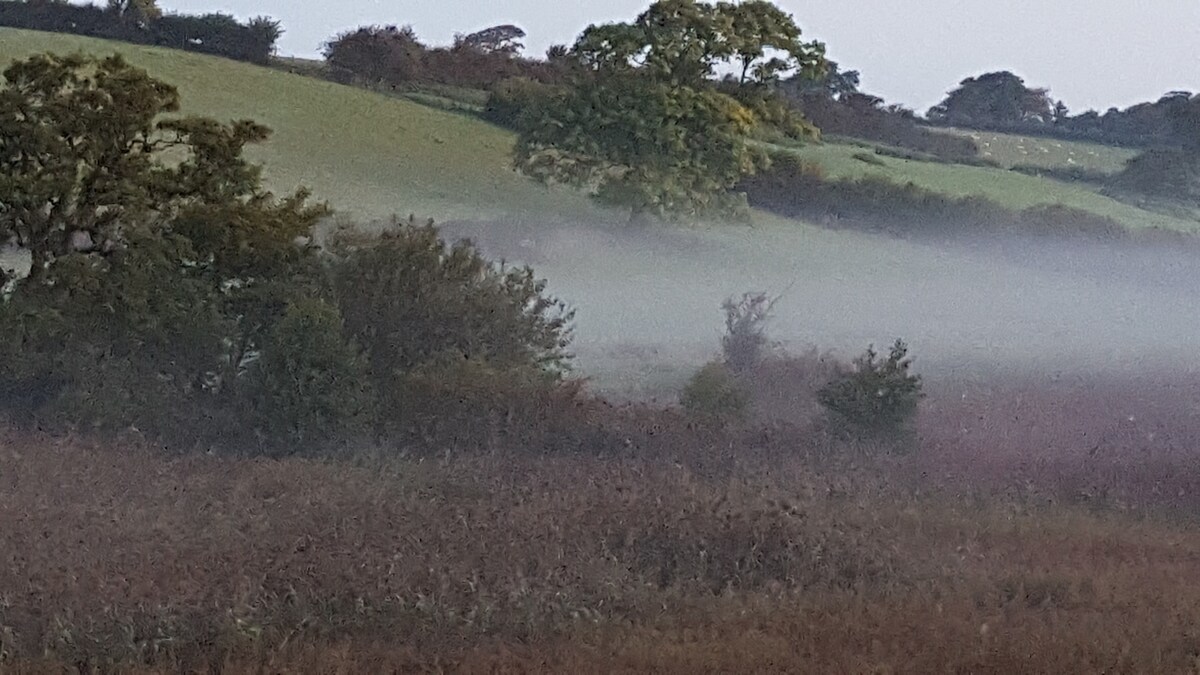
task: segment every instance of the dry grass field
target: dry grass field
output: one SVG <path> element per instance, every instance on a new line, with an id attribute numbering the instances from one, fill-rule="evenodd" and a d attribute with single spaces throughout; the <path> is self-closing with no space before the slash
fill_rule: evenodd
<path id="1" fill-rule="evenodd" d="M 1200 663 L 1200 592 L 1193 581 L 1200 550 L 1194 515 L 1200 503 L 1200 468 L 1190 453 L 1198 391 L 1147 383 L 1081 383 L 1033 390 L 1015 381 L 1010 387 L 941 387 L 925 407 L 920 454 L 887 460 L 828 454 L 825 444 L 787 430 L 733 434 L 673 423 L 670 414 L 648 415 L 624 451 L 543 456 L 512 452 L 418 459 L 359 457 L 327 461 L 168 456 L 133 439 L 117 447 L 9 434 L 0 447 L 0 669 L 6 672 L 675 672 L 972 673 L 1194 672 Z"/>

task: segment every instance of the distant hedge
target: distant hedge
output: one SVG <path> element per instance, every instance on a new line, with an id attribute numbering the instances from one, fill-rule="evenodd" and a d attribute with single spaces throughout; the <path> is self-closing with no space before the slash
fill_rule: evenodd
<path id="1" fill-rule="evenodd" d="M 131 21 L 117 13 L 95 5 L 76 5 L 53 2 L 25 2 L 13 0 L 0 0 L 0 26 L 5 27 L 72 34 L 141 44 L 152 45 L 216 55 L 241 61 L 266 64 L 274 52 L 276 42 L 282 33 L 279 23 L 267 17 L 256 18 L 243 25 L 230 15 L 212 14 L 195 16 L 169 15 L 145 21 Z"/>

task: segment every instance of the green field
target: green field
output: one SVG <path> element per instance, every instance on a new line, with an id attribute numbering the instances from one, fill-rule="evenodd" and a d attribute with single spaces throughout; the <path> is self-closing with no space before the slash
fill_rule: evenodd
<path id="1" fill-rule="evenodd" d="M 1189 231 L 1200 229 L 1200 223 L 1145 210 L 1100 194 L 1094 187 L 1082 184 L 1072 184 L 997 168 L 938 163 L 876 155 L 858 145 L 837 143 L 822 143 L 792 149 L 802 158 L 822 166 L 831 178 L 856 178 L 873 175 L 883 176 L 897 182 L 906 183 L 911 182 L 920 187 L 953 196 L 984 196 L 1006 207 L 1018 209 L 1045 204 L 1059 204 L 1110 217 L 1130 228 L 1153 227 Z M 865 152 L 873 156 L 871 164 L 854 157 Z"/>
<path id="2" fill-rule="evenodd" d="M 67 35 L 0 29 L 0 63 L 43 51 L 107 54 L 117 50 L 133 63 L 180 88 L 185 112 L 225 119 L 249 117 L 269 126 L 276 132 L 269 142 L 249 152 L 254 159 L 265 163 L 268 186 L 281 191 L 305 185 L 339 209 L 370 217 L 413 213 L 445 219 L 555 213 L 564 217 L 597 215 L 587 199 L 570 191 L 547 191 L 513 172 L 507 162 L 514 138 L 507 132 L 461 114 L 451 114 L 411 102 L 325 81 L 242 63 L 179 51 L 109 42 Z"/>
<path id="3" fill-rule="evenodd" d="M 946 133 L 968 136 L 978 142 L 981 157 L 994 161 L 1006 168 L 1023 165 L 1044 168 L 1074 168 L 1105 173 L 1116 173 L 1123 169 L 1125 162 L 1137 154 L 1136 150 L 1083 142 L 1068 141 L 1050 138 L 1040 138 L 993 132 L 972 130 L 951 129 Z"/>

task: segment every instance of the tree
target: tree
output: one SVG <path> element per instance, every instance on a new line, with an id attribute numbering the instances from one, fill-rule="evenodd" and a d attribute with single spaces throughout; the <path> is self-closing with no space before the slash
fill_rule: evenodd
<path id="1" fill-rule="evenodd" d="M 1005 128 L 1027 124 L 1046 124 L 1054 119 L 1054 108 L 1046 89 L 1033 89 L 1026 86 L 1024 80 L 1010 72 L 1005 71 L 984 74 L 978 77 L 966 79 L 939 104 L 930 110 L 927 117 L 934 122 L 971 128 Z"/>
<path id="2" fill-rule="evenodd" d="M 651 215 L 693 216 L 708 212 L 736 212 L 744 206 L 744 198 L 728 193 L 742 176 L 762 166 L 766 157 L 749 143 L 749 135 L 774 107 L 766 104 L 761 96 L 719 90 L 714 74 L 721 65 L 739 67 L 743 76 L 734 85 L 760 88 L 789 69 L 814 74 L 823 67 L 823 49 L 819 44 L 799 42 L 800 31 L 790 17 L 764 2 L 706 4 L 692 0 L 658 0 L 632 22 L 589 26 L 574 45 L 569 56 L 577 66 L 573 83 L 530 115 L 517 145 L 515 160 L 519 169 L 545 182 L 561 182 L 589 189 L 601 202 L 629 206 L 636 221 Z"/>
<path id="3" fill-rule="evenodd" d="M 838 63 L 827 59 L 824 73 L 816 77 L 803 73 L 799 73 L 781 83 L 780 87 L 791 96 L 822 96 L 832 100 L 838 100 L 846 95 L 858 93 L 861 85 L 861 76 L 858 70 L 842 71 Z"/>
<path id="4" fill-rule="evenodd" d="M 248 358 L 262 348 L 262 338 L 293 298 L 315 292 L 315 250 L 304 242 L 327 209 L 309 203 L 303 190 L 279 200 L 261 188 L 260 171 L 241 156 L 246 145 L 266 140 L 269 130 L 248 120 L 225 124 L 207 118 L 167 116 L 179 108 L 177 90 L 114 56 L 102 59 L 46 54 L 15 63 L 6 70 L 0 94 L 0 240 L 11 241 L 30 255 L 31 269 L 0 305 L 0 391 L 41 391 L 54 416 L 111 428 L 131 424 L 168 433 L 186 417 L 196 421 L 220 393 L 235 387 Z"/>
<path id="5" fill-rule="evenodd" d="M 499 54 L 512 57 L 518 54 L 524 49 L 524 44 L 520 41 L 527 36 L 524 30 L 514 25 L 500 25 L 478 31 L 459 38 L 455 41 L 460 45 L 489 54 Z"/>
<path id="6" fill-rule="evenodd" d="M 108 0 L 107 6 L 109 10 L 123 17 L 138 23 L 143 23 L 156 20 L 162 17 L 162 11 L 158 6 L 156 0 Z"/>
<path id="7" fill-rule="evenodd" d="M 157 117 L 179 110 L 179 99 L 175 88 L 151 79 L 116 56 L 98 62 L 79 56 L 41 55 L 13 64 L 3 73 L 5 87 L 0 90 L 0 240 L 9 240 L 30 253 L 32 260 L 31 277 L 38 278 L 54 260 L 78 248 L 112 251 L 119 241 L 123 227 L 161 208 L 160 195 L 176 175 L 154 160 L 171 144 L 158 135 Z"/>
<path id="8" fill-rule="evenodd" d="M 741 177 L 764 165 L 765 155 L 750 144 L 750 132 L 755 125 L 753 113 L 728 96 L 711 89 L 699 90 L 652 82 L 633 73 L 596 80 L 585 80 L 547 100 L 526 116 L 516 149 L 516 162 L 523 172 L 545 183 L 560 183 L 591 190 L 598 201 L 607 205 L 631 207 L 632 221 L 641 222 L 652 216 L 682 217 L 737 212 L 744 207 L 744 197 L 728 193 Z"/>
<path id="9" fill-rule="evenodd" d="M 401 27 L 390 26 L 366 26 L 339 34 L 325 44 L 323 52 L 326 61 L 335 73 L 345 74 L 371 85 L 384 83 L 397 84 L 417 80 L 423 73 L 423 60 L 427 50 L 420 42 L 410 26 Z"/>
<path id="10" fill-rule="evenodd" d="M 824 70 L 824 45 L 817 43 L 806 43 L 801 40 L 801 31 L 791 16 L 766 0 L 751 0 L 740 3 L 721 2 L 716 6 L 717 16 L 727 17 L 732 56 L 740 71 L 740 82 L 774 83 L 784 72 L 800 69 L 798 77 L 808 80 L 819 78 Z"/>

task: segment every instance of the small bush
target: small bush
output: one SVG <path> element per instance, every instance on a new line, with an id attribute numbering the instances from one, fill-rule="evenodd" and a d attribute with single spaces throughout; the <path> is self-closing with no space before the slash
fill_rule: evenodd
<path id="1" fill-rule="evenodd" d="M 903 341 L 897 340 L 886 359 L 880 361 L 873 347 L 855 361 L 853 369 L 844 373 L 822 389 L 818 394 L 820 403 L 829 413 L 835 428 L 859 440 L 871 440 L 899 442 L 895 447 L 899 449 L 906 447 L 905 441 L 909 441 L 919 402 L 923 396 L 920 376 L 909 374 L 911 362 L 908 356 L 908 349 Z"/>
<path id="2" fill-rule="evenodd" d="M 750 396 L 727 365 L 719 362 L 712 362 L 701 368 L 690 380 L 681 395 L 681 404 L 688 412 L 707 417 L 732 420 L 740 420 L 745 417 L 750 401 Z"/>
<path id="3" fill-rule="evenodd" d="M 777 299 L 771 299 L 764 293 L 745 293 L 739 301 L 729 298 L 721 305 L 725 315 L 726 333 L 722 339 L 722 347 L 725 363 L 733 373 L 744 373 L 755 367 L 763 358 L 768 342 L 765 332 L 765 324 Z"/>

